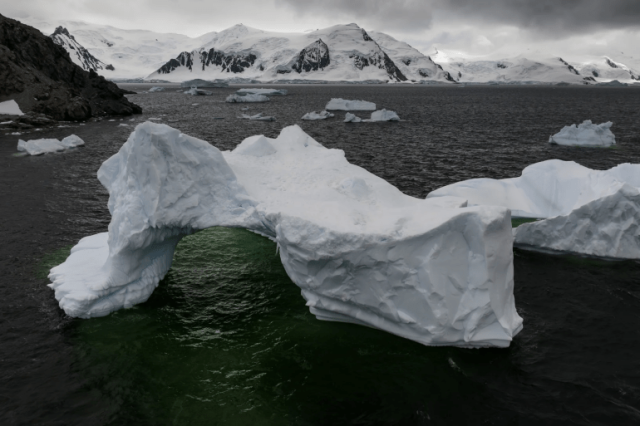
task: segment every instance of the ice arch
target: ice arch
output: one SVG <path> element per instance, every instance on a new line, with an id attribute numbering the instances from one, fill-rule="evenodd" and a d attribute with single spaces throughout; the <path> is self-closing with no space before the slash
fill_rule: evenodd
<path id="1" fill-rule="evenodd" d="M 81 239 L 65 262 L 51 270 L 50 279 L 61 307 L 69 315 L 84 318 L 99 316 L 146 301 L 169 269 L 177 242 L 185 235 L 212 226 L 244 227 L 277 241 L 281 259 L 290 278 L 299 286 L 308 307 L 319 319 L 351 322 L 378 328 L 427 345 L 451 345 L 467 347 L 495 346 L 506 347 L 523 326 L 516 311 L 513 293 L 512 237 L 509 210 L 499 207 L 466 207 L 466 200 L 449 196 L 425 201 L 405 195 L 385 181 L 346 161 L 343 150 L 326 149 L 296 126 L 286 127 L 275 140 L 260 136 L 249 137 L 231 152 L 221 152 L 206 142 L 187 136 L 168 126 L 149 122 L 138 125 L 120 151 L 103 164 L 97 176 L 110 193 L 109 207 L 112 217 L 108 232 Z"/>

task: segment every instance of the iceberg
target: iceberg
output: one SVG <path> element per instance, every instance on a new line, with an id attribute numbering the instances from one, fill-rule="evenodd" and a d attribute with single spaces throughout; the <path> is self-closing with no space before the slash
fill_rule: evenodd
<path id="1" fill-rule="evenodd" d="M 312 314 L 322 320 L 349 322 L 374 327 L 423 344 L 468 347 L 507 347 L 523 325 L 516 311 L 513 293 L 513 261 L 510 213 L 502 207 L 465 207 L 466 200 L 452 196 L 427 201 L 407 196 L 384 180 L 347 161 L 343 150 L 327 149 L 296 126 L 285 127 L 275 140 L 261 135 L 247 138 L 232 151 L 222 152 L 210 144 L 165 125 L 146 122 L 138 125 L 118 153 L 103 163 L 97 176 L 109 193 L 108 207 L 112 217 L 108 232 L 81 239 L 65 262 L 51 270 L 49 277 L 57 300 L 68 315 L 83 318 L 96 317 L 146 301 L 170 267 L 176 245 L 183 236 L 212 226 L 243 227 L 276 241 L 281 259 L 289 278 L 297 285 Z"/>
<path id="2" fill-rule="evenodd" d="M 199 89 L 193 87 L 183 93 L 186 94 L 194 96 L 209 96 L 213 94 L 213 92 Z"/>
<path id="3" fill-rule="evenodd" d="M 586 120 L 576 127 L 576 125 L 566 126 L 559 132 L 549 138 L 549 143 L 568 146 L 609 147 L 616 144 L 614 134 L 609 130 L 613 123 L 609 122 L 599 124 L 593 124 L 590 120 Z"/>
<path id="4" fill-rule="evenodd" d="M 254 121 L 266 121 L 270 122 L 272 121 L 276 121 L 275 117 L 271 116 L 266 116 L 261 113 L 257 113 L 259 114 L 251 115 L 243 114 L 238 118 L 246 119 Z"/>
<path id="5" fill-rule="evenodd" d="M 320 112 L 318 112 L 314 111 L 309 113 L 307 113 L 300 119 L 305 120 L 311 121 L 318 120 L 325 120 L 325 119 L 334 117 L 334 114 L 328 112 L 328 111 L 324 110 Z"/>
<path id="6" fill-rule="evenodd" d="M 370 119 L 362 120 L 368 122 L 372 122 L 393 121 L 399 121 L 400 119 L 396 112 L 387 110 L 384 109 L 373 112 Z"/>
<path id="7" fill-rule="evenodd" d="M 276 96 L 284 96 L 289 92 L 285 89 L 268 89 L 262 88 L 258 89 L 258 88 L 254 89 L 242 88 L 238 90 L 237 89 L 236 93 L 241 96 L 248 95 L 253 95 Z"/>
<path id="8" fill-rule="evenodd" d="M 0 115 L 16 115 L 20 116 L 25 114 L 21 111 L 19 106 L 15 100 L 10 100 L 8 101 L 0 102 Z"/>
<path id="9" fill-rule="evenodd" d="M 162 87 L 156 86 L 149 88 L 148 92 L 157 92 L 164 91 L 164 88 Z"/>
<path id="10" fill-rule="evenodd" d="M 67 149 L 79 146 L 84 145 L 84 141 L 76 135 L 70 135 L 61 141 L 54 139 L 41 139 L 25 141 L 20 139 L 17 146 L 17 151 L 26 152 L 30 155 L 41 155 L 47 153 L 63 151 Z"/>
<path id="11" fill-rule="evenodd" d="M 345 118 L 344 122 L 351 122 L 356 123 L 364 121 L 359 117 L 358 117 L 354 114 L 347 112 L 345 116 Z"/>
<path id="12" fill-rule="evenodd" d="M 232 94 L 227 97 L 226 100 L 227 103 L 248 103 L 267 102 L 271 100 L 267 96 L 259 94 L 247 94 L 243 96 L 236 94 Z"/>
<path id="13" fill-rule="evenodd" d="M 572 161 L 548 160 L 526 167 L 520 177 L 500 180 L 488 179 L 473 179 L 446 186 L 427 194 L 427 200 L 443 196 L 464 198 L 471 205 L 501 206 L 510 209 L 514 217 L 539 218 L 543 220 L 521 225 L 515 231 L 515 244 L 524 247 L 539 247 L 597 256 L 633 258 L 640 252 L 638 231 L 635 224 L 640 218 L 633 204 L 638 200 L 633 191 L 640 187 L 640 164 L 625 163 L 604 171 L 591 170 Z"/>
<path id="14" fill-rule="evenodd" d="M 340 98 L 333 98 L 326 104 L 325 110 L 332 110 L 355 111 L 376 111 L 376 104 L 371 102 L 359 100 L 347 100 Z"/>

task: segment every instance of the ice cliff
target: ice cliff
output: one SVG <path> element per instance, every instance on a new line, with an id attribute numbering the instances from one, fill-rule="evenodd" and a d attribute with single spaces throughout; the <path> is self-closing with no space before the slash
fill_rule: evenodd
<path id="1" fill-rule="evenodd" d="M 208 143 L 183 134 L 167 126 L 148 122 L 138 125 L 120 151 L 103 164 L 97 176 L 110 193 L 108 206 L 112 216 L 109 232 L 82 239 L 65 262 L 50 271 L 51 285 L 61 306 L 68 315 L 85 318 L 107 315 L 112 311 L 144 302 L 169 270 L 176 245 L 183 236 L 211 226 L 242 227 L 271 238 L 278 244 L 281 260 L 291 280 L 298 285 L 310 311 L 320 319 L 368 325 L 427 345 L 449 345 L 465 347 L 507 346 L 522 327 L 513 296 L 513 273 L 512 236 L 509 210 L 501 207 L 466 207 L 465 199 L 450 197 L 422 200 L 405 195 L 392 185 L 361 168 L 348 163 L 342 150 L 326 149 L 296 126 L 286 127 L 275 140 L 258 135 L 246 139 L 231 152 L 221 152 Z"/>

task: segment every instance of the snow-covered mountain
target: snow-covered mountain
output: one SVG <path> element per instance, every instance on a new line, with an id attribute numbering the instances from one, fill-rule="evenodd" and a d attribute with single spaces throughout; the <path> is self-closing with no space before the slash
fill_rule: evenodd
<path id="1" fill-rule="evenodd" d="M 94 56 L 73 37 L 66 28 L 59 26 L 50 37 L 51 37 L 54 42 L 67 50 L 73 62 L 85 70 L 88 71 L 92 70 L 97 72 L 101 70 L 106 71 L 114 71 L 114 67 L 110 64 L 106 64 Z"/>
<path id="2" fill-rule="evenodd" d="M 263 81 L 286 80 L 371 81 L 400 82 L 425 79 L 446 81 L 447 74 L 434 63 L 415 49 L 379 32 L 374 39 L 366 31 L 355 24 L 339 25 L 304 33 L 280 33 L 264 31 L 239 24 L 216 34 L 204 45 L 191 51 L 183 51 L 147 77 L 154 79 L 164 79 L 172 81 L 181 81 L 194 78 L 227 79 L 238 77 Z M 393 48 L 388 51 L 377 40 Z M 399 64 L 395 58 L 402 59 L 406 56 L 405 62 Z M 411 58 L 416 62 L 411 65 Z"/>
<path id="3" fill-rule="evenodd" d="M 524 54 L 502 58 L 495 54 L 487 57 L 468 57 L 455 53 L 451 54 L 437 50 L 430 56 L 453 76 L 457 82 L 482 83 L 494 82 L 501 83 L 517 83 L 528 82 L 549 83 L 592 84 L 600 82 L 607 82 L 615 79 L 627 83 L 632 83 L 640 79 L 639 74 L 627 66 L 619 62 L 615 62 L 607 57 L 594 59 L 581 57 L 577 60 L 568 60 L 562 57 L 543 54 L 539 52 L 528 52 Z"/>

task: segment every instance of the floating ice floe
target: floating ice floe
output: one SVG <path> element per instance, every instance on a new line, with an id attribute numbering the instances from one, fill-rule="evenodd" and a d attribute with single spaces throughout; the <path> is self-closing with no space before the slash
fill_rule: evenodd
<path id="1" fill-rule="evenodd" d="M 258 88 L 254 89 L 246 88 L 242 88 L 236 91 L 237 94 L 242 96 L 249 95 L 253 95 L 278 96 L 284 96 L 289 92 L 285 89 L 272 89 Z"/>
<path id="2" fill-rule="evenodd" d="M 253 95 L 253 94 L 240 95 L 236 94 L 232 94 L 226 98 L 226 102 L 231 103 L 251 103 L 266 102 L 270 101 L 269 97 L 263 95 L 257 94 Z"/>
<path id="3" fill-rule="evenodd" d="M 640 223 L 640 204 L 635 193 L 640 184 L 640 164 L 622 164 L 605 171 L 591 170 L 574 162 L 557 160 L 549 160 L 529 166 L 523 170 L 521 177 L 501 180 L 487 179 L 473 179 L 446 186 L 428 194 L 427 199 L 442 196 L 455 196 L 467 199 L 470 205 L 485 205 L 508 207 L 514 217 L 542 218 L 542 220 L 521 225 L 515 230 L 515 244 L 526 247 L 538 247 L 603 257 L 640 258 L 640 230 L 636 223 Z"/>
<path id="4" fill-rule="evenodd" d="M 17 146 L 17 151 L 26 152 L 30 155 L 41 155 L 47 153 L 56 152 L 83 145 L 85 144 L 81 138 L 75 135 L 70 135 L 60 141 L 56 139 L 41 139 L 25 141 L 20 139 Z"/>
<path id="5" fill-rule="evenodd" d="M 118 123 L 118 127 L 129 127 L 129 124 L 124 123 L 120 123 L 119 125 Z"/>
<path id="6" fill-rule="evenodd" d="M 368 122 L 372 122 L 393 121 L 399 121 L 400 119 L 396 112 L 384 109 L 372 112 L 370 119 L 362 120 Z"/>
<path id="7" fill-rule="evenodd" d="M 296 126 L 285 127 L 275 140 L 258 135 L 246 139 L 231 152 L 222 152 L 205 141 L 190 137 L 165 125 L 147 122 L 138 125 L 120 151 L 101 166 L 97 177 L 110 193 L 108 205 L 112 218 L 108 232 L 82 238 L 64 263 L 52 269 L 49 276 L 58 302 L 68 315 L 85 318 L 96 317 L 146 301 L 170 267 L 176 245 L 183 236 L 212 226 L 242 227 L 263 235 L 277 242 L 281 260 L 290 279 L 301 288 L 307 307 L 321 320 L 349 322 L 373 327 L 428 345 L 446 345 L 468 347 L 507 346 L 522 327 L 513 296 L 513 265 L 511 220 L 507 209 L 500 207 L 467 207 L 464 199 L 452 197 L 424 200 L 408 196 L 377 176 L 347 162 L 342 150 L 325 148 Z"/>
<path id="8" fill-rule="evenodd" d="M 193 87 L 183 93 L 194 96 L 209 96 L 213 94 L 213 92 L 195 88 L 196 87 Z"/>
<path id="9" fill-rule="evenodd" d="M 164 88 L 162 87 L 156 86 L 149 88 L 148 92 L 157 92 L 164 91 Z"/>
<path id="10" fill-rule="evenodd" d="M 355 111 L 376 111 L 376 104 L 371 102 L 359 100 L 347 100 L 339 98 L 333 98 L 326 104 L 325 110 L 332 110 Z"/>
<path id="11" fill-rule="evenodd" d="M 334 117 L 334 114 L 327 112 L 329 111 L 323 110 L 325 111 L 318 112 L 314 111 L 309 113 L 307 113 L 300 119 L 305 120 L 323 120 L 325 119 Z"/>
<path id="12" fill-rule="evenodd" d="M 354 114 L 347 112 L 345 116 L 345 118 L 344 122 L 351 122 L 355 123 L 362 122 L 362 119 Z"/>
<path id="13" fill-rule="evenodd" d="M 261 113 L 257 113 L 259 114 L 251 115 L 243 114 L 238 118 L 246 119 L 254 121 L 267 121 L 271 122 L 272 121 L 276 121 L 275 117 L 271 116 L 266 116 Z"/>
<path id="14" fill-rule="evenodd" d="M 18 104 L 17 104 L 15 100 L 10 100 L 8 101 L 0 102 L 0 115 L 16 115 L 21 116 L 25 114 L 20 110 L 20 108 Z"/>
<path id="15" fill-rule="evenodd" d="M 549 143 L 568 146 L 608 147 L 615 145 L 615 137 L 610 129 L 613 123 L 609 122 L 598 124 L 593 124 L 590 120 L 586 120 L 577 126 L 573 124 L 570 126 L 566 126 L 559 132 L 549 138 Z"/>

